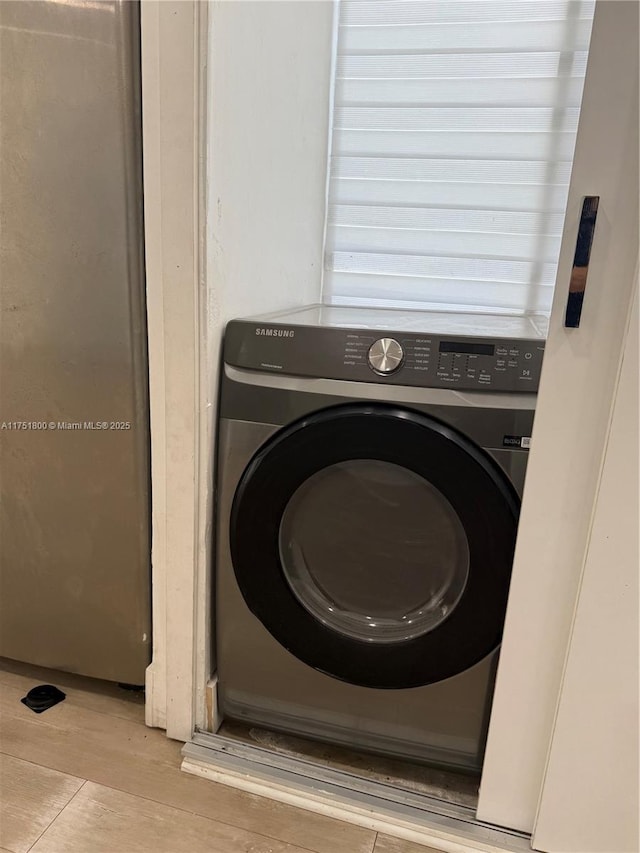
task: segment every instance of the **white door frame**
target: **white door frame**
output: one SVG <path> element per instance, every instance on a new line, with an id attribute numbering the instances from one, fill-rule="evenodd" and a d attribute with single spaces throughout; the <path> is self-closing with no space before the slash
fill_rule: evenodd
<path id="1" fill-rule="evenodd" d="M 205 17 L 208 4 L 183 0 L 142 0 L 141 13 L 144 193 L 150 395 L 152 518 L 152 581 L 153 659 L 147 671 L 146 724 L 165 728 L 169 737 L 188 741 L 194 730 L 194 620 L 196 565 L 204 558 L 198 544 L 200 519 L 199 438 L 201 333 L 202 231 L 203 172 L 202 155 L 204 56 L 201 40 L 206 34 Z"/>

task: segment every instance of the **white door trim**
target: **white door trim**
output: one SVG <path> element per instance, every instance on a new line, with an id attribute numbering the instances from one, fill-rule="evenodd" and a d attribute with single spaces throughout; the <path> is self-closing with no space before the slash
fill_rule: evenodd
<path id="1" fill-rule="evenodd" d="M 198 445 L 200 312 L 202 176 L 201 172 L 202 84 L 204 77 L 200 44 L 204 3 L 143 0 L 141 7 L 144 195 L 150 391 L 152 510 L 152 576 L 153 660 L 147 672 L 146 724 L 166 728 L 168 736 L 187 741 L 193 733 L 195 565 L 199 552 L 196 546 L 199 515 Z"/>

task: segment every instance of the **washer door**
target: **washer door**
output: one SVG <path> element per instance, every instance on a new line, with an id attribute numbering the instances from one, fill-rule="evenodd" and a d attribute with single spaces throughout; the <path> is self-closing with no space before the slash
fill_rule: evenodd
<path id="1" fill-rule="evenodd" d="M 430 684 L 463 672 L 495 649 L 501 639 L 516 535 L 519 501 L 506 476 L 483 450 L 445 424 L 422 414 L 381 405 L 345 405 L 315 413 L 277 433 L 253 458 L 239 482 L 232 509 L 230 535 L 232 559 L 237 582 L 249 608 L 278 642 L 299 659 L 323 673 L 357 685 L 379 688 L 406 688 Z"/>

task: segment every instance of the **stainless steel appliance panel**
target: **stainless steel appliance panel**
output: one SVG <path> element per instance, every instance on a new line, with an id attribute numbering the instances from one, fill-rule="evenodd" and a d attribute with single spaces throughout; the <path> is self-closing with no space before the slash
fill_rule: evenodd
<path id="1" fill-rule="evenodd" d="M 531 436 L 535 405 L 535 395 L 374 384 L 345 380 L 341 370 L 338 378 L 309 378 L 243 369 L 224 363 L 219 411 L 216 572 L 216 657 L 220 709 L 231 718 L 323 740 L 458 768 L 478 769 L 482 757 L 498 650 L 452 677 L 423 686 L 397 690 L 366 688 L 330 676 L 302 662 L 267 630 L 245 603 L 232 562 L 230 535 L 232 508 L 243 473 L 278 430 L 308 416 L 352 402 L 392 405 L 438 418 L 480 446 L 501 466 L 520 497 L 524 486 L 527 455 L 526 445 L 516 447 L 504 438 Z M 257 562 L 256 573 L 262 573 L 265 567 Z M 300 337 L 305 339 L 309 329 L 301 329 Z"/>
<path id="2" fill-rule="evenodd" d="M 0 187 L 1 238 L 0 481 L 0 655 L 121 682 L 142 683 L 150 655 L 149 458 L 146 342 L 143 262 L 139 46 L 139 7 L 135 2 L 0 2 Z"/>

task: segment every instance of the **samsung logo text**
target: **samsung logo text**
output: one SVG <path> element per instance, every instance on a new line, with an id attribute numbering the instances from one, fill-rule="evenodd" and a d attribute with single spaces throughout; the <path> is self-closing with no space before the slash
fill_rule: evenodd
<path id="1" fill-rule="evenodd" d="M 270 328 L 258 327 L 255 332 L 256 335 L 261 336 L 280 337 L 293 338 L 296 331 L 287 329 L 274 329 Z"/>

